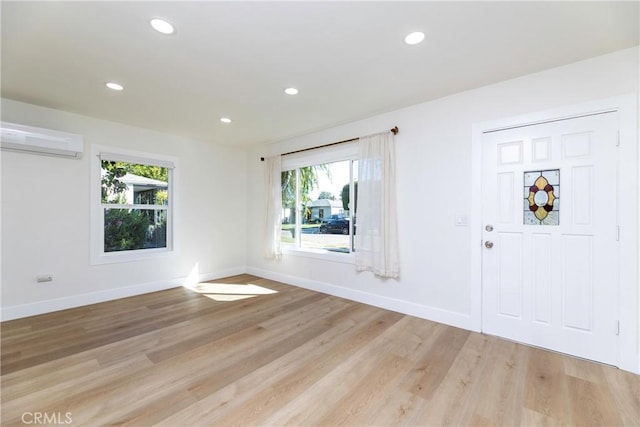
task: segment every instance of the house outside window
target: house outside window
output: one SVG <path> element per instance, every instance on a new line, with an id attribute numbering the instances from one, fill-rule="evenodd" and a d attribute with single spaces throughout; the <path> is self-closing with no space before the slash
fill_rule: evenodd
<path id="1" fill-rule="evenodd" d="M 172 215 L 174 162 L 150 156 L 132 156 L 127 154 L 106 152 L 99 152 L 97 162 L 92 168 L 94 175 L 92 190 L 93 194 L 92 223 L 92 263 L 99 263 L 129 261 L 173 251 L 173 220 Z M 95 180 L 95 174 L 99 174 L 99 180 Z"/>

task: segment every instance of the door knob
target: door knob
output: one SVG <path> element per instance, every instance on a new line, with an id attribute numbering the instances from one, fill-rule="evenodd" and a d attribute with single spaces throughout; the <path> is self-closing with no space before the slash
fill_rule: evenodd
<path id="1" fill-rule="evenodd" d="M 494 229 L 492 225 L 488 224 L 490 225 L 486 225 L 485 228 L 486 231 L 489 232 L 493 231 L 493 229 Z"/>
<path id="2" fill-rule="evenodd" d="M 494 245 L 492 241 L 485 241 L 485 243 L 484 244 L 487 249 L 491 249 L 493 246 Z"/>

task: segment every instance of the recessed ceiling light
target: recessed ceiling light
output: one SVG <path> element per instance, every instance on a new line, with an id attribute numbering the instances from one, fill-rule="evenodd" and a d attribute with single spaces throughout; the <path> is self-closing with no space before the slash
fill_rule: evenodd
<path id="1" fill-rule="evenodd" d="M 404 40 L 406 44 L 413 45 L 417 44 L 423 41 L 426 35 L 422 32 L 412 32 L 405 37 Z"/>
<path id="2" fill-rule="evenodd" d="M 166 20 L 162 18 L 155 18 L 151 19 L 150 24 L 155 30 L 163 34 L 172 34 L 176 31 L 175 30 L 172 24 Z"/>
<path id="3" fill-rule="evenodd" d="M 109 88 L 116 91 L 121 91 L 125 88 L 122 85 L 114 82 L 107 82 L 106 85 Z"/>
<path id="4" fill-rule="evenodd" d="M 285 89 L 284 92 L 289 95 L 295 95 L 299 93 L 298 89 L 291 87 Z"/>
<path id="5" fill-rule="evenodd" d="M 231 123 L 232 120 L 230 118 L 226 117 L 222 117 L 221 119 L 220 117 L 220 121 L 223 123 Z"/>

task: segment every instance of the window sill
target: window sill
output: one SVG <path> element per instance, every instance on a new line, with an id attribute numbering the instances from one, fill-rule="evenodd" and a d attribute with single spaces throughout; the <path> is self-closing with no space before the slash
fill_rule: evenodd
<path id="1" fill-rule="evenodd" d="M 118 252 L 102 253 L 96 257 L 92 257 L 91 261 L 91 265 L 109 264 L 116 263 L 122 263 L 140 261 L 156 259 L 171 256 L 175 254 L 175 251 L 167 248 L 156 249 L 151 249 L 127 251 Z"/>
<path id="2" fill-rule="evenodd" d="M 349 264 L 355 264 L 355 253 L 338 253 L 326 250 L 318 249 L 305 249 L 283 246 L 282 251 L 283 255 L 288 255 L 322 260 L 327 261 L 344 263 Z"/>

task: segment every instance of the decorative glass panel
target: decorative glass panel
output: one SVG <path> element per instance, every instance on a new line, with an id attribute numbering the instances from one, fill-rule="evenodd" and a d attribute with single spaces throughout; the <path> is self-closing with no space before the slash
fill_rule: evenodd
<path id="1" fill-rule="evenodd" d="M 560 169 L 553 170 L 531 171 L 524 173 L 524 219 L 523 221 L 525 225 L 559 225 L 559 212 L 560 202 L 559 198 L 560 180 Z"/>

